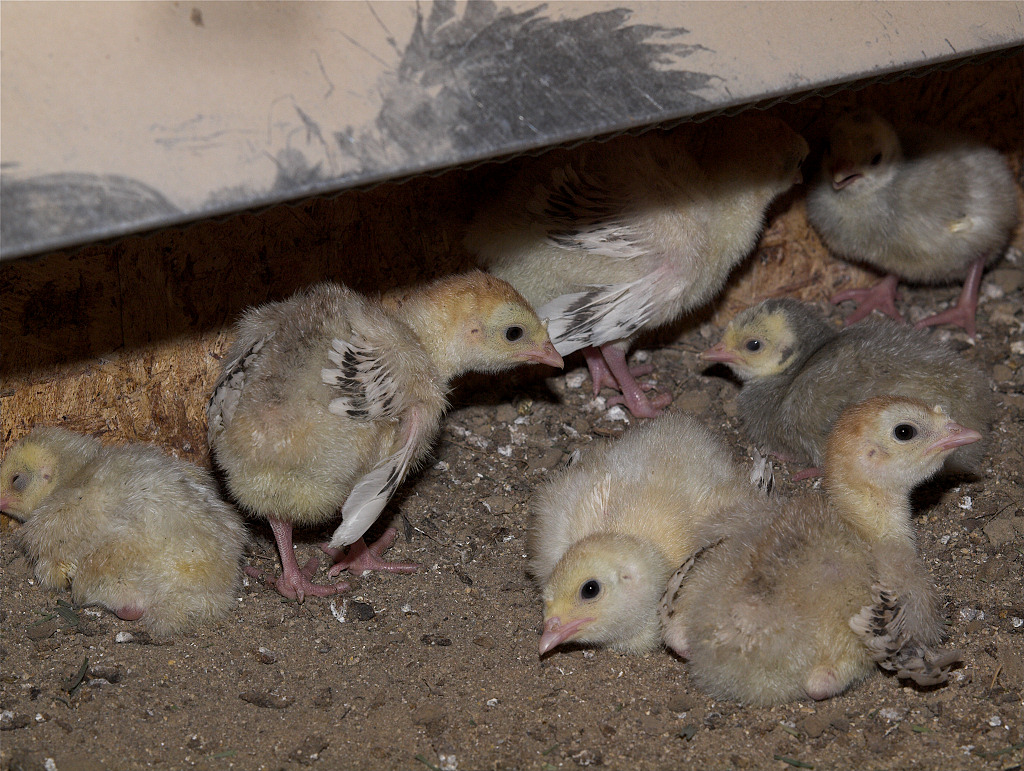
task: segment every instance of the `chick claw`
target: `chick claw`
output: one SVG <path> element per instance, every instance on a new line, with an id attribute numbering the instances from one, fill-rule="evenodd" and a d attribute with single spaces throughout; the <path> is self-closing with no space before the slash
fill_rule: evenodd
<path id="1" fill-rule="evenodd" d="M 394 542 L 397 536 L 396 528 L 388 528 L 380 538 L 370 546 L 361 538 L 349 546 L 347 552 L 342 548 L 332 548 L 325 544 L 321 544 L 321 548 L 335 563 L 328 572 L 329 576 L 334 577 L 347 570 L 356 576 L 374 570 L 381 570 L 396 573 L 412 573 L 419 569 L 419 564 L 403 562 L 387 562 L 382 559 L 384 553 Z"/>
<path id="2" fill-rule="evenodd" d="M 850 300 L 857 302 L 858 306 L 853 313 L 846 318 L 844 325 L 848 326 L 868 316 L 872 311 L 876 309 L 901 323 L 904 321 L 894 305 L 898 297 L 896 289 L 898 281 L 898 276 L 891 274 L 870 288 L 850 289 L 842 291 L 831 297 L 831 304 L 837 304 Z"/>
<path id="3" fill-rule="evenodd" d="M 324 585 L 316 584 L 311 581 L 312 577 L 319 568 L 319 562 L 316 557 L 311 557 L 302 568 L 298 568 L 296 562 L 292 570 L 285 569 L 280 577 L 275 580 L 273 574 L 247 565 L 244 570 L 245 574 L 275 587 L 282 596 L 303 603 L 306 595 L 324 597 L 340 593 L 349 590 L 349 585 L 344 582 Z"/>

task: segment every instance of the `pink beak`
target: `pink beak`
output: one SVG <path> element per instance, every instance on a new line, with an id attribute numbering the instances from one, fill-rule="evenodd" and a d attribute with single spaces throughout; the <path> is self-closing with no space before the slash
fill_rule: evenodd
<path id="1" fill-rule="evenodd" d="M 524 352 L 521 356 L 525 359 L 530 361 L 548 365 L 553 367 L 560 368 L 564 368 L 564 362 L 562 357 L 556 350 L 552 342 L 548 340 L 538 349 Z"/>
<path id="2" fill-rule="evenodd" d="M 543 656 L 547 652 L 570 639 L 585 625 L 594 621 L 594 618 L 588 618 L 576 619 L 563 625 L 559 617 L 555 616 L 545 620 L 543 633 L 539 645 L 539 655 Z"/>
<path id="3" fill-rule="evenodd" d="M 861 173 L 857 172 L 853 164 L 847 161 L 837 161 L 832 168 L 832 185 L 835 190 L 839 190 L 844 188 L 864 176 Z"/>
<path id="4" fill-rule="evenodd" d="M 740 357 L 734 352 L 726 349 L 724 342 L 720 342 L 711 348 L 701 353 L 700 357 L 706 360 L 727 363 L 736 363 L 740 361 Z"/>
<path id="5" fill-rule="evenodd" d="M 950 421 L 944 427 L 946 434 L 927 448 L 926 452 L 941 452 L 954 449 L 961 446 L 975 442 L 981 439 L 982 435 L 976 430 L 966 428 L 954 422 Z"/>

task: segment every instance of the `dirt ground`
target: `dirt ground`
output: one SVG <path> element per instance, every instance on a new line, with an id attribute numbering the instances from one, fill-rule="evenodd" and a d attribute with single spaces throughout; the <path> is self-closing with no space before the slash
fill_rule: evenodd
<path id="1" fill-rule="evenodd" d="M 405 483 L 385 514 L 402 535 L 388 556 L 422 564 L 415 576 L 366 575 L 347 594 L 295 604 L 250 579 L 239 593 L 237 607 L 221 624 L 162 640 L 100 609 L 70 607 L 68 593 L 39 590 L 9 528 L 0 544 L 0 764 L 11 771 L 162 768 L 237 769 L 552 769 L 597 768 L 1020 769 L 1024 755 L 1024 260 L 1019 240 L 983 282 L 977 340 L 946 327 L 934 333 L 991 373 L 999 405 L 990 456 L 980 479 L 936 479 L 915 496 L 919 550 L 946 602 L 950 645 L 963 650 L 964 662 L 944 687 L 912 688 L 881 672 L 837 698 L 761 709 L 713 700 L 693 687 L 684 662 L 663 651 L 635 657 L 602 650 L 557 650 L 541 660 L 537 654 L 542 605 L 525 569 L 530 496 L 573 451 L 619 435 L 632 421 L 593 397 L 580 357 L 570 358 L 566 374 L 461 381 L 431 462 Z M 669 409 L 691 411 L 735 446 L 737 460 L 748 457 L 735 409 L 736 384 L 702 364 L 696 354 L 715 342 L 731 312 L 722 305 L 643 344 L 659 388 L 675 397 Z M 788 285 L 818 298 L 862 274 L 825 256 L 804 222 L 798 194 L 780 203 L 757 253 L 732 282 L 735 289 L 773 262 L 811 252 L 810 266 Z M 51 371 L 11 366 L 11 344 L 5 341 L 4 447 L 23 433 L 34 417 L 22 389 L 59 391 L 67 372 L 100 365 L 113 355 L 93 345 L 98 364 L 70 363 L 39 348 Z M 914 321 L 955 300 L 957 287 L 903 288 L 902 308 Z M 269 528 L 251 522 L 254 539 L 246 561 L 256 567 L 278 568 Z M 206 372 L 215 372 L 224 337 L 211 326 L 195 346 Z M 202 439 L 151 436 L 185 457 L 203 460 Z M 5 293 L 19 282 L 44 283 L 26 267 L 0 274 Z M 363 227 L 370 230 L 384 193 L 360 197 Z M 809 490 L 814 481 L 793 483 L 784 465 L 775 477 L 785 493 Z M 300 563 L 316 552 L 317 533 L 303 533 L 297 549 Z M 206 395 L 201 386 L 175 397 L 200 410 Z M 208 228 L 256 227 L 262 214 Z M 448 183 L 431 181 L 407 194 L 429 196 Z M 295 217 L 316 218 L 321 204 L 298 207 Z M 1012 162 L 1021 181 L 1019 136 Z M 124 385 L 121 400 L 139 399 Z"/>

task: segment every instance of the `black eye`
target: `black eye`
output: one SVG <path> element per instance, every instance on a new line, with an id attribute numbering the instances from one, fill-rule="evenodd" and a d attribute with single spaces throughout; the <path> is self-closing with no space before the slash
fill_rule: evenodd
<path id="1" fill-rule="evenodd" d="M 522 338 L 524 334 L 524 330 L 521 326 L 515 325 L 506 328 L 504 333 L 505 339 L 509 342 L 514 342 Z"/>
<path id="2" fill-rule="evenodd" d="M 876 166 L 880 164 L 882 160 L 882 153 L 876 153 L 872 158 L 870 162 L 870 166 Z"/>
<path id="3" fill-rule="evenodd" d="M 759 351 L 761 347 L 761 341 L 756 339 L 752 339 L 745 342 L 745 347 L 748 351 L 755 352 Z"/>
<path id="4" fill-rule="evenodd" d="M 913 425 L 905 423 L 901 423 L 894 428 L 893 435 L 898 441 L 905 442 L 914 438 L 917 434 L 917 430 Z"/>
<path id="5" fill-rule="evenodd" d="M 17 492 L 24 492 L 27 488 L 29 484 L 29 476 L 26 474 L 17 473 L 12 477 L 11 484 L 13 489 Z"/>
<path id="6" fill-rule="evenodd" d="M 580 590 L 580 597 L 584 600 L 591 600 L 597 597 L 601 591 L 601 586 L 598 580 L 592 579 L 583 584 Z"/>

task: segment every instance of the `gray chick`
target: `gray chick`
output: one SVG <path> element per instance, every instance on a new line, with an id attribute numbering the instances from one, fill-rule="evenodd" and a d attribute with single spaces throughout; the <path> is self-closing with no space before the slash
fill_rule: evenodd
<path id="1" fill-rule="evenodd" d="M 737 401 L 746 434 L 754 442 L 789 461 L 808 461 L 817 468 L 823 463 L 826 441 L 833 424 L 846 406 L 877 395 L 903 395 L 941 406 L 969 428 L 986 433 L 995 406 L 988 377 L 979 369 L 925 331 L 913 329 L 884 318 L 872 318 L 838 331 L 813 305 L 790 298 L 766 300 L 741 312 L 729 324 L 720 343 L 701 354 L 703 359 L 725 363 L 744 382 Z M 953 452 L 947 464 L 949 471 L 975 473 L 986 450 L 983 441 Z"/>
<path id="2" fill-rule="evenodd" d="M 819 178 L 807 193 L 807 216 L 830 250 L 842 257 L 871 264 L 889 275 L 872 289 L 852 289 L 837 294 L 831 301 L 856 300 L 860 304 L 847 323 L 863 318 L 876 308 L 901 321 L 895 305 L 897 283 L 900 278 L 919 283 L 940 283 L 965 280 L 956 306 L 918 322 L 918 327 L 947 323 L 959 325 L 974 337 L 978 292 L 983 269 L 1001 256 L 1018 221 L 1017 195 L 1012 175 L 1000 153 L 971 139 L 923 128 L 899 137 L 892 125 L 869 109 L 861 109 L 840 119 L 831 131 Z"/>

